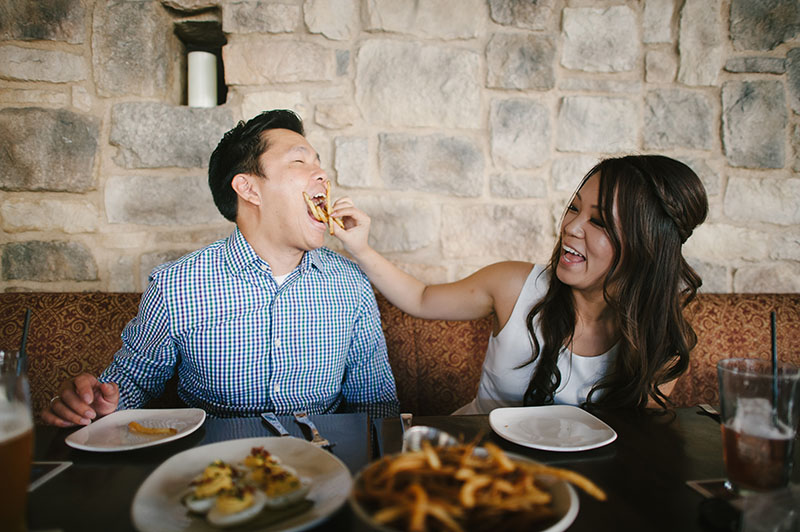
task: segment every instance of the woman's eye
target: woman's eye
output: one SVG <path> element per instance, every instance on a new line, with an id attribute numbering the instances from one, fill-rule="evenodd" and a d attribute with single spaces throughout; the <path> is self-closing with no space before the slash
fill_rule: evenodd
<path id="1" fill-rule="evenodd" d="M 602 220 L 596 219 L 597 218 L 592 218 L 591 217 L 590 222 L 598 227 L 603 228 L 605 228 L 605 225 Z"/>
<path id="2" fill-rule="evenodd" d="M 575 206 L 574 204 L 570 204 L 567 210 L 573 212 L 577 212 L 578 210 Z"/>

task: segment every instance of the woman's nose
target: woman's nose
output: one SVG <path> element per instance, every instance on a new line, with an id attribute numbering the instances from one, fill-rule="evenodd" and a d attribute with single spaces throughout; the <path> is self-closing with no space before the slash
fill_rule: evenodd
<path id="1" fill-rule="evenodd" d="M 584 236 L 583 222 L 580 217 L 577 216 L 568 221 L 565 220 L 564 229 L 565 233 L 571 236 L 580 237 Z"/>

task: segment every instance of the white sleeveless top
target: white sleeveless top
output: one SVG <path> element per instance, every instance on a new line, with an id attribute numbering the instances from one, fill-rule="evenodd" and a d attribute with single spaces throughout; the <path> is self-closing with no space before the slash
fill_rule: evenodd
<path id="1" fill-rule="evenodd" d="M 535 265 L 525 282 L 508 322 L 498 334 L 490 337 L 480 379 L 479 389 L 474 400 L 458 409 L 452 414 L 487 414 L 496 407 L 523 406 L 523 397 L 538 361 L 522 366 L 531 359 L 533 352 L 533 343 L 526 325 L 526 318 L 531 309 L 546 293 L 549 281 L 544 266 Z M 554 397 L 555 404 L 579 405 L 584 402 L 593 385 L 606 374 L 617 353 L 618 343 L 608 351 L 598 356 L 586 357 L 574 354 L 566 348 L 562 348 L 557 363 L 562 379 Z M 535 330 L 541 346 L 542 342 L 540 329 L 537 322 Z"/>

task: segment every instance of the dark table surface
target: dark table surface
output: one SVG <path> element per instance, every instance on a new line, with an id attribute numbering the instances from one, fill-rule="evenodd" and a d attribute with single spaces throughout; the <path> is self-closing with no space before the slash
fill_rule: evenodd
<path id="1" fill-rule="evenodd" d="M 699 508 L 704 498 L 685 484 L 690 480 L 719 478 L 724 476 L 720 430 L 716 422 L 693 408 L 678 409 L 675 416 L 648 416 L 625 412 L 594 412 L 618 433 L 616 441 L 601 448 L 579 452 L 555 452 L 530 449 L 504 440 L 491 430 L 487 416 L 453 416 L 415 417 L 412 424 L 433 426 L 469 440 L 479 437 L 482 442 L 491 441 L 508 451 L 545 463 L 574 470 L 596 482 L 609 495 L 606 502 L 597 501 L 579 490 L 579 512 L 570 530 L 595 532 L 624 530 L 709 531 L 699 520 Z M 132 530 L 130 511 L 133 498 L 140 485 L 163 461 L 177 453 L 201 445 L 232 439 L 277 435 L 258 418 L 207 419 L 202 428 L 185 438 L 145 449 L 111 453 L 100 453 L 71 449 L 63 441 L 72 430 L 36 427 L 35 460 L 72 461 L 73 465 L 29 494 L 28 523 L 31 530 Z M 402 435 L 400 420 L 396 418 L 369 421 L 363 413 L 312 416 L 321 433 L 336 444 L 331 451 L 355 474 L 375 457 L 399 451 Z M 346 505 L 314 530 L 366 530 Z M 310 439 L 291 418 L 279 416 L 292 435 Z M 794 468 L 793 481 L 800 480 L 800 468 Z M 795 456 L 800 455 L 800 445 L 795 445 Z"/>

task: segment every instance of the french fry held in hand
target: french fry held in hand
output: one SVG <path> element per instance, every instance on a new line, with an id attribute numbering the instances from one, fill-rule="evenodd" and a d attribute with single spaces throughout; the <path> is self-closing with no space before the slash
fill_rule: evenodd
<path id="1" fill-rule="evenodd" d="M 303 192 L 304 199 L 312 215 L 319 221 L 328 224 L 329 228 L 329 233 L 333 236 L 333 228 L 331 224 L 331 220 L 344 229 L 344 225 L 341 218 L 331 216 L 332 208 L 330 200 L 330 181 L 326 185 L 326 195 L 324 201 L 324 209 L 322 206 L 315 204 L 313 200 L 309 197 L 307 193 Z"/>
<path id="2" fill-rule="evenodd" d="M 130 422 L 128 425 L 128 429 L 132 432 L 150 435 L 172 435 L 177 434 L 177 429 L 169 427 L 160 428 L 152 427 L 147 427 L 140 424 L 136 422 Z"/>
<path id="3" fill-rule="evenodd" d="M 600 500 L 605 500 L 606 494 L 591 481 L 575 472 L 539 464 L 513 460 L 494 444 L 485 444 L 486 455 L 475 453 L 475 444 L 465 444 L 435 449 L 424 441 L 422 450 L 383 458 L 365 469 L 354 489 L 354 496 L 377 523 L 401 530 L 416 531 L 458 531 L 502 529 L 511 530 L 535 530 L 538 524 L 557 517 L 551 505 L 552 496 L 547 487 L 555 480 L 564 480 L 573 484 Z"/>

